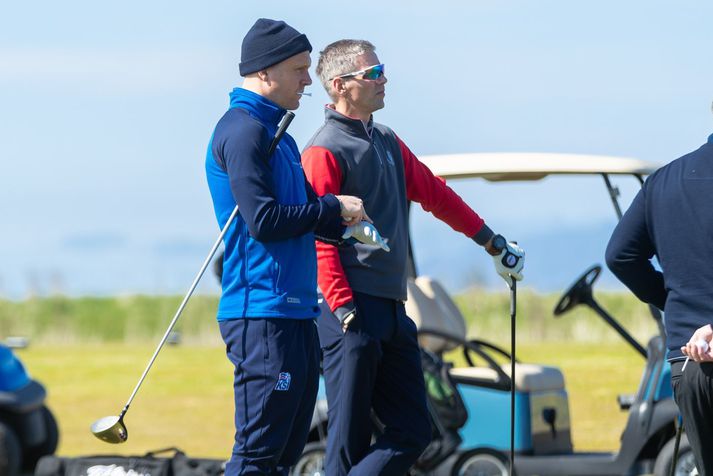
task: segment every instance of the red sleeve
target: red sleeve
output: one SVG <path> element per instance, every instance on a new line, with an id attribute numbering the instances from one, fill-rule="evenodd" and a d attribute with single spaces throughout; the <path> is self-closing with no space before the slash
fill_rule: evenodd
<path id="1" fill-rule="evenodd" d="M 420 204 L 424 210 L 431 213 L 457 231 L 463 233 L 469 237 L 473 237 L 484 226 L 484 220 L 463 201 L 451 188 L 447 186 L 444 179 L 434 176 L 428 167 L 420 162 L 400 138 L 396 137 L 401 150 L 405 171 L 407 198 Z"/>
<path id="2" fill-rule="evenodd" d="M 353 295 L 342 266 L 337 248 L 329 244 L 317 241 L 316 246 L 318 270 L 318 284 L 329 306 L 332 311 L 352 301 Z M 342 173 L 336 159 L 330 151 L 322 147 L 313 146 L 306 149 L 302 154 L 302 162 L 305 175 L 316 193 L 320 196 L 330 193 L 340 195 Z"/>

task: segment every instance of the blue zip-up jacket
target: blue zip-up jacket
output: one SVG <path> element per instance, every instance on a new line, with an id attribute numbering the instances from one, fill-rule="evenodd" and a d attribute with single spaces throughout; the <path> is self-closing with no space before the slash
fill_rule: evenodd
<path id="1" fill-rule="evenodd" d="M 713 134 L 703 146 L 659 169 L 648 178 L 614 231 L 606 250 L 606 261 L 613 273 L 640 299 L 665 311 L 666 344 L 669 351 L 669 361 L 685 358 L 679 348 L 687 343 L 696 329 L 713 322 L 713 198 Z M 656 270 L 650 261 L 655 254 L 664 273 Z"/>
<path id="2" fill-rule="evenodd" d="M 300 161 L 300 154 L 292 137 L 285 133 L 270 159 L 266 156 L 279 122 L 286 111 L 270 100 L 245 89 L 235 88 L 230 95 L 230 108 L 217 124 L 207 150 L 206 174 L 217 220 L 222 230 L 237 202 L 240 211 L 224 238 L 225 251 L 222 284 L 223 290 L 217 316 L 219 320 L 242 318 L 313 318 L 317 316 L 315 231 L 328 241 L 337 241 L 342 231 L 339 202 L 333 194 L 318 197 L 306 180 Z"/>

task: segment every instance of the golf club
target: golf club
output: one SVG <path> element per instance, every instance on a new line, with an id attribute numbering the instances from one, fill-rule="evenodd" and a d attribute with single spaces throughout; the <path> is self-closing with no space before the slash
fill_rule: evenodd
<path id="1" fill-rule="evenodd" d="M 509 475 L 513 476 L 515 453 L 514 433 L 515 431 L 515 366 L 516 358 L 515 354 L 516 350 L 516 280 L 511 276 L 510 297 L 511 336 L 511 402 L 510 441 L 510 458 Z"/>
<path id="2" fill-rule="evenodd" d="M 671 466 L 669 472 L 669 476 L 675 476 L 675 469 L 678 462 L 678 457 L 680 445 L 681 435 L 682 437 L 683 426 L 682 415 L 679 414 L 677 421 L 677 426 L 676 437 L 674 445 L 674 449 L 672 461 Z"/>
<path id="3" fill-rule="evenodd" d="M 137 384 L 121 412 L 118 416 L 107 416 L 99 419 L 92 424 L 90 428 L 92 433 L 101 440 L 108 443 L 116 444 L 125 442 L 128 438 L 128 431 L 123 420 L 135 396 L 177 321 L 218 248 L 238 212 L 237 203 L 210 251 L 179 307 Z M 294 112 L 288 111 L 283 118 L 267 153 L 267 159 L 272 155 L 284 133 L 294 117 Z"/>

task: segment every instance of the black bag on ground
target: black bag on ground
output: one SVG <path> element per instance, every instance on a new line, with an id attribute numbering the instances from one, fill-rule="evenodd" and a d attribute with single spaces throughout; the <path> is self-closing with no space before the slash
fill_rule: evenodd
<path id="1" fill-rule="evenodd" d="M 53 456 L 46 456 L 40 459 L 35 470 L 35 476 L 218 476 L 224 473 L 224 462 L 220 460 L 188 458 L 182 451 L 175 448 L 168 448 L 161 450 L 150 452 L 143 456 L 102 455 L 68 458 Z M 172 457 L 160 457 L 156 455 L 173 451 Z"/>
<path id="2" fill-rule="evenodd" d="M 465 424 L 468 418 L 467 410 L 459 392 L 449 373 L 450 365 L 446 363 L 436 355 L 424 349 L 421 349 L 421 360 L 427 396 L 434 417 L 444 429 L 457 431 Z"/>
<path id="3" fill-rule="evenodd" d="M 458 448 L 462 441 L 458 431 L 466 422 L 468 418 L 467 410 L 458 390 L 449 373 L 450 365 L 446 363 L 436 355 L 424 349 L 420 349 L 421 353 L 421 361 L 425 384 L 428 408 L 430 414 L 432 432 L 431 441 L 415 463 L 414 467 L 426 472 L 432 471 Z"/>

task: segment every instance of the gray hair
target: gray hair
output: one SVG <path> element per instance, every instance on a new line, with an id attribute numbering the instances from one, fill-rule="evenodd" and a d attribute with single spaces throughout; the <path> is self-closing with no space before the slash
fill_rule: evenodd
<path id="1" fill-rule="evenodd" d="M 316 68 L 316 73 L 329 96 L 334 100 L 335 98 L 332 89 L 331 80 L 337 76 L 353 72 L 356 67 L 356 58 L 361 55 L 374 52 L 376 47 L 370 42 L 365 40 L 344 39 L 332 43 L 326 46 L 320 53 L 319 59 Z"/>

